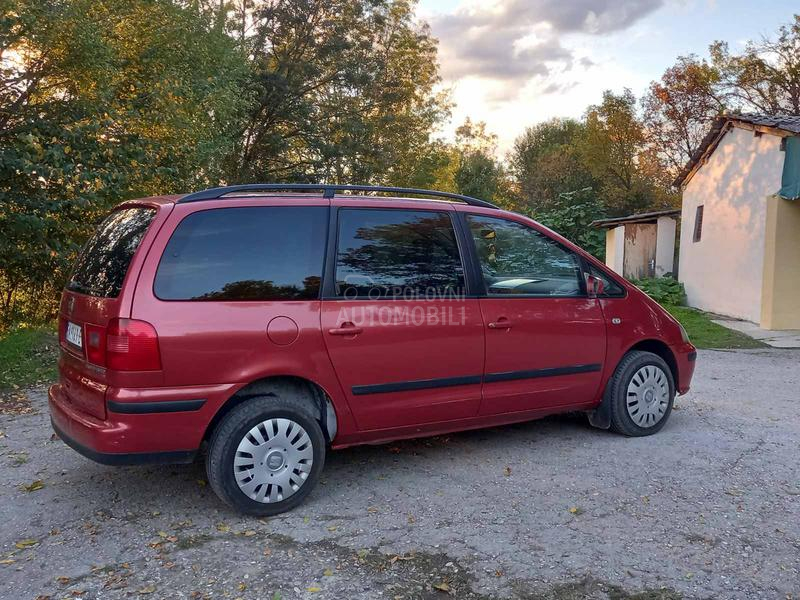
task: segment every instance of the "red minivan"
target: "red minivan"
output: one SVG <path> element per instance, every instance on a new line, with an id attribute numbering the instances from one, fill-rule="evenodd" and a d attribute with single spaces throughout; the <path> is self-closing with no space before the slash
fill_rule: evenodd
<path id="1" fill-rule="evenodd" d="M 668 421 L 675 395 L 689 390 L 697 353 L 679 323 L 654 301 L 578 247 L 534 221 L 473 198 L 436 191 L 365 186 L 256 184 L 212 189 L 188 195 L 156 197 L 122 203 L 105 219 L 79 256 L 60 303 L 60 381 L 48 390 L 52 424 L 61 439 L 82 454 L 103 464 L 188 463 L 207 444 L 206 467 L 211 486 L 226 503 L 247 514 L 271 516 L 300 504 L 318 481 L 328 449 L 519 422 L 565 411 L 587 411 L 591 424 L 635 437 L 655 433 Z"/>

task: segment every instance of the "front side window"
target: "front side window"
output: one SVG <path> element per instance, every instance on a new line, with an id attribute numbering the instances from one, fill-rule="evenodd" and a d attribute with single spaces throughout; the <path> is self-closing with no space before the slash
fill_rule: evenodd
<path id="1" fill-rule="evenodd" d="M 488 295 L 576 296 L 582 293 L 580 282 L 580 264 L 577 256 L 540 232 L 519 223 L 505 219 L 475 215 L 467 215 L 467 220 L 476 248 Z"/>
<path id="2" fill-rule="evenodd" d="M 76 262 L 70 279 L 66 286 L 68 290 L 98 297 L 117 297 L 121 291 L 124 279 L 133 256 L 156 213 L 155 208 L 133 207 L 114 211 L 102 222 L 91 239 L 87 243 Z"/>
<path id="3" fill-rule="evenodd" d="M 604 272 L 592 265 L 588 265 L 588 273 L 603 282 L 603 292 L 602 297 L 621 297 L 625 296 L 625 292 L 624 288 Z"/>
<path id="4" fill-rule="evenodd" d="M 309 300 L 318 298 L 319 294 L 327 228 L 328 207 L 243 207 L 206 210 L 193 213 L 182 220 L 173 233 L 162 255 L 154 283 L 154 292 L 161 300 L 232 301 Z"/>
<path id="5" fill-rule="evenodd" d="M 464 272 L 450 215 L 444 212 L 385 209 L 342 209 L 339 213 L 339 231 L 336 261 L 336 295 L 340 297 L 380 299 L 387 298 L 441 298 L 458 297 L 464 294 Z"/>

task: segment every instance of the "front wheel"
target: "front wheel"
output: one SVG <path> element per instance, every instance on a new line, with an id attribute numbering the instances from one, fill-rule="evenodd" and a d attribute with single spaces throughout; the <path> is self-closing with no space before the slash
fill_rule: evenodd
<path id="1" fill-rule="evenodd" d="M 665 425 L 671 412 L 675 395 L 674 379 L 670 368 L 660 356 L 649 352 L 633 351 L 623 357 L 607 387 L 606 392 L 611 414 L 611 427 L 619 433 L 629 436 L 644 436 L 656 433 Z"/>
<path id="2" fill-rule="evenodd" d="M 325 440 L 318 422 L 302 402 L 290 397 L 265 396 L 252 399 L 236 407 L 220 422 L 211 439 L 206 464 L 208 478 L 212 488 L 227 504 L 246 514 L 257 516 L 271 516 L 291 509 L 300 504 L 312 490 L 320 476 L 325 458 Z"/>

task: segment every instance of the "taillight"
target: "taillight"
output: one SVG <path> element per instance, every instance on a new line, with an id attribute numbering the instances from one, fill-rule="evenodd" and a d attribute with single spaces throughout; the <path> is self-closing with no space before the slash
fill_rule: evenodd
<path id="1" fill-rule="evenodd" d="M 107 328 L 105 354 L 107 368 L 114 370 L 127 371 L 148 371 L 161 369 L 160 355 L 157 332 L 151 324 L 140 320 L 116 318 L 110 321 Z"/>
<path id="2" fill-rule="evenodd" d="M 106 366 L 106 328 L 96 325 L 86 324 L 84 327 L 85 336 L 86 356 L 88 361 L 93 364 L 100 366 Z"/>

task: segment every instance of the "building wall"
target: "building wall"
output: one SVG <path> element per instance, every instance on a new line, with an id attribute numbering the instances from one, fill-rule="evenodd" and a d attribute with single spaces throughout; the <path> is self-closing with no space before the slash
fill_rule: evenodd
<path id="1" fill-rule="evenodd" d="M 688 303 L 701 309 L 760 323 L 765 245 L 766 198 L 779 189 L 784 155 L 780 150 L 780 138 L 766 133 L 758 137 L 748 130 L 733 128 L 724 137 L 705 165 L 701 166 L 685 187 L 683 194 L 679 278 L 685 285 Z M 697 205 L 704 205 L 704 211 L 701 241 L 693 242 Z"/>
<path id="2" fill-rule="evenodd" d="M 624 246 L 625 240 L 625 227 L 622 225 L 615 228 L 611 228 L 606 231 L 606 255 L 605 264 L 611 269 L 619 275 L 623 275 Z"/>
<path id="3" fill-rule="evenodd" d="M 766 238 L 761 318 L 761 327 L 768 329 L 800 329 L 800 201 L 789 201 L 775 196 L 767 198 Z"/>

